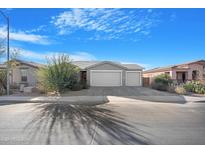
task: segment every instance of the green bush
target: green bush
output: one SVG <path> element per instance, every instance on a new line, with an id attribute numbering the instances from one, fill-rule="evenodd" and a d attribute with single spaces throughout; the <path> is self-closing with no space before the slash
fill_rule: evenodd
<path id="1" fill-rule="evenodd" d="M 52 58 L 48 58 L 48 62 L 47 66 L 38 70 L 38 78 L 39 84 L 43 87 L 45 91 L 55 91 L 60 93 L 66 90 L 67 89 L 72 89 L 72 88 L 78 81 L 78 76 L 79 68 L 72 64 L 71 63 L 69 56 L 62 54 L 64 55 L 53 56 Z"/>
<path id="2" fill-rule="evenodd" d="M 184 87 L 185 89 L 190 92 L 201 94 L 205 94 L 205 85 L 204 85 L 201 83 L 197 81 L 190 81 L 186 83 L 185 82 Z"/>
<path id="3" fill-rule="evenodd" d="M 188 82 L 184 84 L 184 88 L 189 92 L 193 92 L 194 86 L 195 85 L 191 82 Z"/>
<path id="4" fill-rule="evenodd" d="M 156 76 L 154 80 L 154 81 L 151 86 L 152 86 L 153 89 L 162 90 L 163 91 L 167 91 L 167 90 L 169 86 L 169 84 L 173 83 L 172 82 L 171 77 L 167 74 L 162 74 L 157 76 Z"/>

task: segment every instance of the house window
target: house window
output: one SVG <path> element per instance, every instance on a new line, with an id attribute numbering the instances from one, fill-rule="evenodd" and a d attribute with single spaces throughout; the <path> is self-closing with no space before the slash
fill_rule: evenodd
<path id="1" fill-rule="evenodd" d="M 22 69 L 20 70 L 21 74 L 21 81 L 23 82 L 27 82 L 27 69 Z"/>

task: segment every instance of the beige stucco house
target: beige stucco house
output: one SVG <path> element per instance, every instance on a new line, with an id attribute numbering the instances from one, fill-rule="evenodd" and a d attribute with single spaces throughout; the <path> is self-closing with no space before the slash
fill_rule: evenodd
<path id="1" fill-rule="evenodd" d="M 14 87 L 19 87 L 21 83 L 22 84 L 26 86 L 36 86 L 37 84 L 37 75 L 36 71 L 41 67 L 43 67 L 43 65 L 38 63 L 24 61 L 20 60 L 16 60 L 16 66 L 11 68 L 10 73 L 10 85 Z M 1 64 L 0 67 L 0 69 L 6 69 L 6 65 L 5 64 Z"/>
<path id="2" fill-rule="evenodd" d="M 87 83 L 89 86 L 106 87 L 114 87 L 119 86 L 117 87 L 124 86 L 141 86 L 142 84 L 142 73 L 143 67 L 140 66 L 136 64 L 123 64 L 118 62 L 108 61 L 73 61 L 72 63 L 80 68 L 80 80 Z"/>
<path id="3" fill-rule="evenodd" d="M 168 74 L 170 75 L 172 80 L 174 80 L 178 82 L 185 82 L 189 80 L 205 80 L 205 60 L 200 60 L 196 61 L 185 63 L 182 64 L 169 66 L 165 67 L 161 67 L 149 70 L 143 72 L 143 77 L 145 78 L 149 78 L 149 82 L 152 83 L 152 82 L 157 75 L 164 74 Z"/>

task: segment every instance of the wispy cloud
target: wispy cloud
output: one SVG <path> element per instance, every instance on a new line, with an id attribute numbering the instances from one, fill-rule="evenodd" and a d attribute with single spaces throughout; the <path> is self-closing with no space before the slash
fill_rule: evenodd
<path id="1" fill-rule="evenodd" d="M 47 25 L 42 25 L 38 26 L 37 28 L 35 28 L 28 30 L 24 31 L 27 33 L 33 33 L 42 31 L 46 31 L 47 30 L 46 26 L 47 28 Z"/>
<path id="2" fill-rule="evenodd" d="M 10 32 L 10 39 L 12 40 L 26 42 L 37 44 L 41 44 L 46 45 L 50 44 L 50 42 L 46 36 L 39 35 L 27 33 L 22 31 L 18 31 L 12 30 Z M 7 27 L 3 26 L 1 27 L 0 28 L 0 38 L 5 38 L 7 33 L 6 28 Z"/>
<path id="3" fill-rule="evenodd" d="M 48 52 L 37 52 L 29 50 L 27 50 L 19 48 L 12 47 L 11 49 L 11 53 L 14 49 L 14 51 L 19 51 L 19 56 L 18 58 L 29 60 L 37 62 L 46 62 L 46 58 L 56 55 L 61 54 L 65 54 L 69 55 L 70 59 L 73 60 L 96 60 L 96 57 L 93 55 L 87 52 L 74 52 L 73 54 L 73 52 L 69 54 L 69 52 L 61 52 L 63 51 L 56 52 L 58 51 L 52 52 L 54 51 Z"/>
<path id="4" fill-rule="evenodd" d="M 78 30 L 91 31 L 95 32 L 94 36 L 93 36 L 88 39 L 109 39 L 107 40 L 114 39 L 119 39 L 127 35 L 131 34 L 146 35 L 150 34 L 151 28 L 159 22 L 157 13 L 151 9 L 70 9 L 67 11 L 65 11 L 56 16 L 52 17 L 51 23 L 57 28 L 60 35 L 64 35 L 72 33 Z"/>

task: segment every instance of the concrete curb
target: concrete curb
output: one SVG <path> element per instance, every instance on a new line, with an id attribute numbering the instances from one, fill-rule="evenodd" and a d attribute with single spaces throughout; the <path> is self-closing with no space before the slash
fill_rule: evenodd
<path id="1" fill-rule="evenodd" d="M 121 97 L 115 96 L 108 96 L 109 101 L 117 102 L 115 101 L 121 102 L 128 101 L 132 102 L 147 101 L 154 102 L 175 103 L 179 103 L 196 102 L 205 102 L 205 97 L 195 97 L 179 95 L 180 96 L 119 96 Z"/>
<path id="2" fill-rule="evenodd" d="M 47 97 L 45 96 L 39 97 L 35 97 L 15 96 L 1 96 L 0 99 L 0 103 L 30 103 L 28 102 L 35 103 L 65 103 L 79 105 L 94 105 L 103 104 L 109 102 L 109 101 L 114 102 L 138 102 L 143 101 L 171 103 L 177 103 L 196 102 L 205 102 L 205 97 L 195 97 L 179 95 L 180 96 L 77 96 L 61 97 L 57 97 L 51 96 Z"/>
<path id="3" fill-rule="evenodd" d="M 79 105 L 94 105 L 103 104 L 109 102 L 109 101 L 106 96 L 79 96 L 61 97 L 56 97 L 52 96 L 46 97 L 34 97 L 16 96 L 2 96 L 4 97 L 0 97 L 0 103 L 11 103 L 9 102 L 16 103 L 63 103 Z"/>

